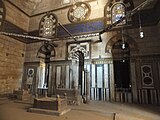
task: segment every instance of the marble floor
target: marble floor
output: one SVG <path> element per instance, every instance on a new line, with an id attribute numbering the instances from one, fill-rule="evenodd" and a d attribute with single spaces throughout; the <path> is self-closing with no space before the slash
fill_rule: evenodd
<path id="1" fill-rule="evenodd" d="M 32 107 L 32 105 L 31 104 L 23 103 L 18 103 L 12 100 L 10 100 L 6 98 L 0 98 L 0 120 L 160 120 L 160 106 L 145 105 L 141 105 L 116 103 L 105 102 L 95 101 L 91 101 L 90 104 L 82 104 L 79 106 L 69 106 L 71 109 L 71 111 L 61 116 L 59 116 L 40 114 L 27 112 L 28 108 Z"/>

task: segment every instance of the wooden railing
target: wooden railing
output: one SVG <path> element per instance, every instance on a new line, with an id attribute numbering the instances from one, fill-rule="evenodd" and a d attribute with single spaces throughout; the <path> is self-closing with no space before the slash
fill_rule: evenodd
<path id="1" fill-rule="evenodd" d="M 160 105 L 160 90 L 158 89 L 139 89 L 138 92 L 138 102 L 141 104 L 149 104 Z"/>
<path id="2" fill-rule="evenodd" d="M 132 98 L 131 89 L 129 88 L 116 88 L 115 91 L 115 101 L 118 102 L 123 102 L 132 103 Z"/>

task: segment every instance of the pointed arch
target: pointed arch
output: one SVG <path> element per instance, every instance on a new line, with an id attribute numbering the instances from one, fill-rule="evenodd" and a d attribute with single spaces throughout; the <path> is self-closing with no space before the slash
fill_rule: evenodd
<path id="1" fill-rule="evenodd" d="M 122 36 L 124 37 L 129 46 L 130 50 L 138 50 L 138 46 L 134 39 L 130 36 L 126 34 L 119 33 L 117 34 L 110 38 L 110 39 L 107 43 L 105 48 L 105 52 L 107 52 L 111 53 L 112 48 L 115 43 L 119 40 L 121 40 Z"/>
<path id="2" fill-rule="evenodd" d="M 69 55 L 68 59 L 72 60 L 73 59 L 77 60 L 79 57 L 77 53 L 79 50 L 82 54 L 83 52 L 84 57 L 87 57 L 88 56 L 88 52 L 84 47 L 80 46 L 78 46 L 74 47 L 69 53 Z"/>
<path id="3" fill-rule="evenodd" d="M 54 45 L 51 44 L 47 42 L 44 42 L 44 43 L 39 49 L 37 53 L 37 57 L 40 58 L 44 58 L 44 60 L 46 56 L 49 52 L 50 53 L 50 57 L 55 57 L 55 52 Z"/>

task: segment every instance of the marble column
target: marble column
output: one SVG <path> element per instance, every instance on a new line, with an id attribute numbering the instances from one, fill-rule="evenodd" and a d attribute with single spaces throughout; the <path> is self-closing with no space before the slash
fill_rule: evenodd
<path id="1" fill-rule="evenodd" d="M 86 72 L 86 103 L 88 104 L 90 101 L 90 74 L 87 70 Z"/>
<path id="2" fill-rule="evenodd" d="M 77 89 L 78 89 L 78 85 L 79 71 L 79 66 L 77 61 L 72 61 L 72 68 L 73 74 L 71 75 L 73 75 L 72 79 L 73 77 L 72 84 L 72 88 Z"/>
<path id="3" fill-rule="evenodd" d="M 113 64 L 114 63 L 110 64 L 110 94 L 111 96 L 110 101 L 115 101 L 115 85 L 114 72 L 114 68 Z"/>

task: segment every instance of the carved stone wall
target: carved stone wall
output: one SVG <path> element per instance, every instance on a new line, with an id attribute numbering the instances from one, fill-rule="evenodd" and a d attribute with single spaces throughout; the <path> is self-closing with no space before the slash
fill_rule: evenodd
<path id="1" fill-rule="evenodd" d="M 127 34 L 131 36 L 132 36 L 133 40 L 134 39 L 138 46 L 137 45 L 138 49 L 138 53 L 135 53 L 141 56 L 142 55 L 158 54 L 160 54 L 160 46 L 159 42 L 160 36 L 159 37 L 160 31 L 160 30 L 159 26 L 151 26 L 149 27 L 144 27 L 142 28 L 144 33 L 144 36 L 146 36 L 142 39 L 140 38 L 139 33 L 139 28 L 133 29 L 128 30 Z M 134 55 L 136 54 L 134 53 L 133 53 Z"/>
<path id="2" fill-rule="evenodd" d="M 38 62 L 41 60 L 37 57 L 37 53 L 39 49 L 43 44 L 43 42 L 36 42 L 38 43 L 34 43 L 26 44 L 26 49 L 25 62 Z"/>
<path id="3" fill-rule="evenodd" d="M 160 104 L 160 79 L 159 81 L 160 77 L 159 71 L 160 71 L 159 65 L 160 61 L 160 57 L 159 55 L 157 55 L 152 56 L 148 56 L 138 57 L 138 58 L 135 65 L 136 66 L 136 70 L 135 70 L 137 77 L 137 78 L 135 82 L 137 86 L 137 94 L 138 102 L 144 104 Z"/>
<path id="4" fill-rule="evenodd" d="M 26 44 L 19 42 L 12 38 L 4 36 L 0 36 L 0 83 L 0 93 L 8 93 L 13 91 L 21 86 L 21 82 L 23 69 L 23 62 L 31 64 L 37 63 L 41 60 L 37 56 L 38 49 L 42 46 L 43 42 L 41 42 Z M 131 57 L 133 59 L 132 64 L 131 70 L 132 82 L 134 85 L 133 93 L 134 92 L 135 101 L 139 101 L 142 103 L 146 103 L 142 101 L 146 94 L 150 94 L 154 96 L 159 94 L 159 86 L 154 87 L 156 88 L 153 91 L 141 90 L 142 86 L 139 86 L 142 80 L 141 77 L 141 64 L 145 62 L 145 58 L 140 61 L 139 60 L 140 57 L 147 56 L 147 59 L 152 59 L 153 56 L 160 55 L 160 41 L 159 43 L 160 35 L 160 27 L 155 25 L 155 26 L 146 27 L 142 27 L 145 36 L 142 40 L 139 36 L 139 28 L 133 28 L 127 29 L 125 34 L 132 37 L 137 45 L 136 52 L 134 49 L 130 49 Z M 26 31 L 34 31 L 38 30 L 41 18 L 45 15 L 47 11 L 51 10 L 57 5 L 59 8 L 60 3 L 54 0 L 51 2 L 55 4 L 50 4 L 51 0 L 44 0 L 41 2 L 45 4 L 39 4 L 36 11 L 31 11 L 35 13 L 33 16 L 29 16 L 21 11 L 9 2 L 5 1 L 6 13 L 6 21 L 10 22 L 21 28 Z M 67 52 L 67 42 L 76 42 L 72 39 L 59 39 L 59 41 L 53 41 L 59 46 L 55 48 L 56 55 L 51 60 L 51 72 L 50 85 L 50 94 L 54 93 L 53 88 L 54 90 L 56 79 L 61 83 L 65 83 L 68 89 L 72 85 L 67 83 L 72 79 L 74 72 L 70 69 L 71 61 L 67 60 L 68 53 Z M 93 66 L 93 67 L 91 75 L 94 80 L 98 73 L 95 65 L 100 64 L 103 66 L 109 66 L 110 63 L 105 64 L 106 61 L 112 62 L 112 53 L 105 51 L 106 46 L 113 36 L 117 35 L 122 29 L 117 29 L 114 31 L 107 32 L 101 35 L 102 41 L 99 40 L 99 36 L 79 38 L 76 40 L 83 41 L 91 41 L 89 52 L 90 52 L 90 58 L 85 61 L 87 65 Z M 99 19 L 104 17 L 104 7 L 107 1 L 105 0 L 98 1 L 94 0 L 89 2 L 91 6 L 91 14 L 88 20 Z M 58 22 L 64 24 L 68 24 L 72 29 L 69 30 L 75 31 L 75 27 L 71 27 L 67 18 L 68 7 L 60 8 L 51 11 L 58 16 Z M 159 68 L 160 64 L 159 59 L 157 59 L 156 63 L 149 61 L 144 65 L 150 65 L 153 69 L 152 73 L 154 82 L 157 85 L 159 84 L 159 77 L 160 72 Z M 111 99 L 114 100 L 114 79 L 113 64 L 104 71 L 110 71 L 110 87 L 106 87 L 109 92 L 110 88 Z M 136 6 L 143 1 L 140 1 L 136 0 Z M 38 63 L 34 67 L 38 69 Z M 92 27 L 91 21 L 87 21 L 91 23 L 89 27 Z M 96 66 L 101 70 L 104 68 Z M 108 73 L 106 76 L 106 80 L 108 80 Z M 146 100 L 151 101 L 155 102 L 156 101 L 148 99 Z M 32 69 L 32 65 L 27 67 Z M 99 78 L 103 78 L 104 76 L 99 76 Z M 43 9 L 39 9 L 41 5 Z M 136 91 L 138 87 L 140 91 Z M 33 1 L 29 0 L 30 4 Z M 71 25 L 76 26 L 76 23 Z M 33 8 L 35 6 L 28 6 Z M 86 24 L 81 23 L 82 26 Z M 101 75 L 105 73 L 101 72 Z M 26 2 L 25 0 L 25 4 L 28 5 Z M 41 13 L 36 15 L 36 13 Z"/>

